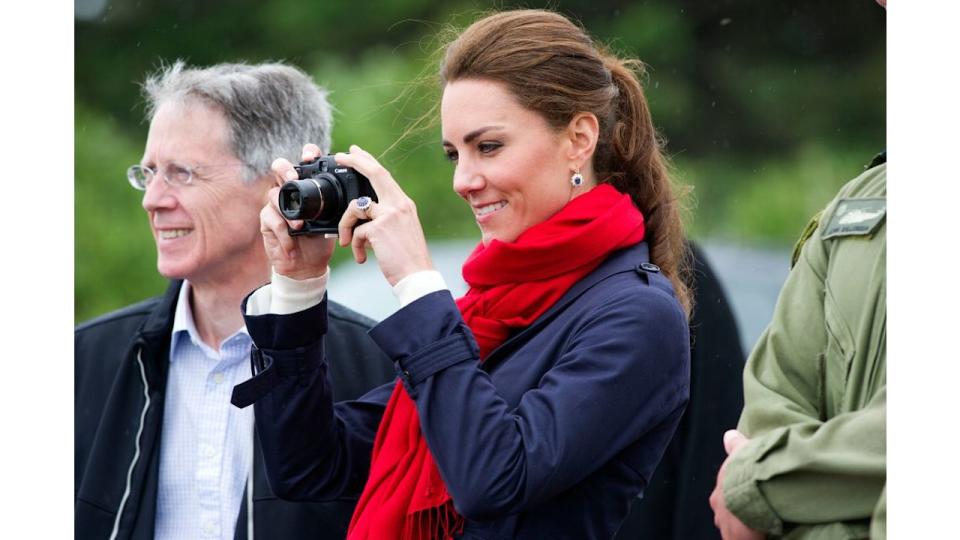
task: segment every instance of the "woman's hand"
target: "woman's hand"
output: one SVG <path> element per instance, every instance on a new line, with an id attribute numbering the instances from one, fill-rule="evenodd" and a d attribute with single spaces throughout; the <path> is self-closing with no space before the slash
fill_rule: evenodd
<path id="1" fill-rule="evenodd" d="M 335 157 L 338 164 L 354 168 L 368 178 L 378 197 L 378 202 L 371 202 L 366 210 L 359 209 L 356 200 L 351 201 L 339 225 L 340 246 L 351 244 L 355 260 L 360 264 L 366 261 L 366 247 L 372 247 L 382 272 L 392 287 L 406 276 L 418 271 L 433 269 L 422 228 L 418 218 L 414 202 L 405 194 L 389 172 L 371 155 L 356 145 L 352 145 L 349 153 L 337 153 Z M 357 226 L 362 219 L 368 221 Z"/>
<path id="2" fill-rule="evenodd" d="M 291 237 L 288 232 L 288 223 L 291 228 L 298 229 L 303 227 L 303 220 L 286 221 L 278 208 L 278 196 L 281 185 L 288 180 L 296 180 L 298 175 L 292 164 L 283 158 L 277 158 L 270 167 L 277 185 L 268 191 L 268 202 L 260 212 L 261 230 L 265 251 L 272 266 L 277 273 L 298 280 L 321 276 L 326 272 L 334 247 L 334 240 L 308 235 Z M 318 157 L 321 153 L 319 147 L 313 144 L 308 144 L 303 147 L 302 161 L 306 161 Z"/>

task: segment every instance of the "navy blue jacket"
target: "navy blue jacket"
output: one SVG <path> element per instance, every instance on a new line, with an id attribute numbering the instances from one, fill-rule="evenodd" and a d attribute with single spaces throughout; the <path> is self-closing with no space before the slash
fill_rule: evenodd
<path id="1" fill-rule="evenodd" d="M 462 538 L 611 538 L 650 478 L 680 420 L 689 394 L 689 342 L 687 321 L 667 279 L 649 264 L 645 243 L 616 253 L 580 282 L 529 327 L 516 333 L 479 363 L 475 341 L 447 290 L 421 297 L 374 328 L 369 334 L 393 361 L 407 392 L 416 403 L 423 433 L 459 513 L 468 520 Z M 360 494 L 368 474 L 372 443 L 393 385 L 385 385 L 357 400 L 333 404 L 323 349 L 326 301 L 308 310 L 287 316 L 266 315 L 247 318 L 247 327 L 268 368 L 257 376 L 278 380 L 278 385 L 256 403 L 256 420 L 271 488 L 281 497 L 312 501 Z"/>

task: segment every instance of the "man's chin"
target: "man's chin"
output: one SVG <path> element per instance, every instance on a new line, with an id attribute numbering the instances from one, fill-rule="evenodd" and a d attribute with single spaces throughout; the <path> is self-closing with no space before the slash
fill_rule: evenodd
<path id="1" fill-rule="evenodd" d="M 187 279 L 189 272 L 182 264 L 175 264 L 170 262 L 158 261 L 157 266 L 158 273 L 165 278 L 173 280 L 182 279 Z"/>

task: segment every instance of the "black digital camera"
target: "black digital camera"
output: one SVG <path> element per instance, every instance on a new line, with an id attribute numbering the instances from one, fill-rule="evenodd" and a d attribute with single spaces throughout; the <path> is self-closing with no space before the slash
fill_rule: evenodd
<path id="1" fill-rule="evenodd" d="M 304 162 L 294 167 L 298 174 L 299 179 L 285 182 L 280 189 L 278 205 L 282 214 L 289 220 L 304 220 L 304 227 L 299 230 L 288 229 L 291 236 L 310 234 L 337 234 L 338 224 L 346 210 L 349 202 L 361 196 L 367 196 L 377 202 L 377 197 L 368 179 L 353 168 L 338 165 L 331 154 L 312 161 Z"/>

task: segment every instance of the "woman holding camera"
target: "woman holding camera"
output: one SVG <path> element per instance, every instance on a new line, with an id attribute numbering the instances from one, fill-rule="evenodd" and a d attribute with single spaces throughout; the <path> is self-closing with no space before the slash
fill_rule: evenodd
<path id="1" fill-rule="evenodd" d="M 369 177 L 379 200 L 354 199 L 340 223 L 340 244 L 350 244 L 359 263 L 370 248 L 403 307 L 370 333 L 397 368 L 398 381 L 352 402 L 334 403 L 325 374 L 326 274 L 333 241 L 290 235 L 274 202 L 261 213 L 264 242 L 274 267 L 274 283 L 255 292 L 244 305 L 248 328 L 257 346 L 253 362 L 264 368 L 250 383 L 276 386 L 256 402 L 256 417 L 272 487 L 281 497 L 299 499 L 359 498 L 347 538 L 610 538 L 648 482 L 684 411 L 689 388 L 688 290 L 683 280 L 686 258 L 679 210 L 633 62 L 602 53 L 580 27 L 549 11 L 524 10 L 498 13 L 475 22 L 448 46 L 441 68 L 443 149 L 454 165 L 453 188 L 470 206 L 483 238 L 462 268 L 470 292 L 455 301 L 433 268 L 414 205 L 391 176 L 370 154 L 355 146 L 335 159 Z M 279 181 L 297 178 L 291 163 L 279 159 L 274 166 Z M 320 149 L 308 144 L 303 159 L 317 158 Z"/>

